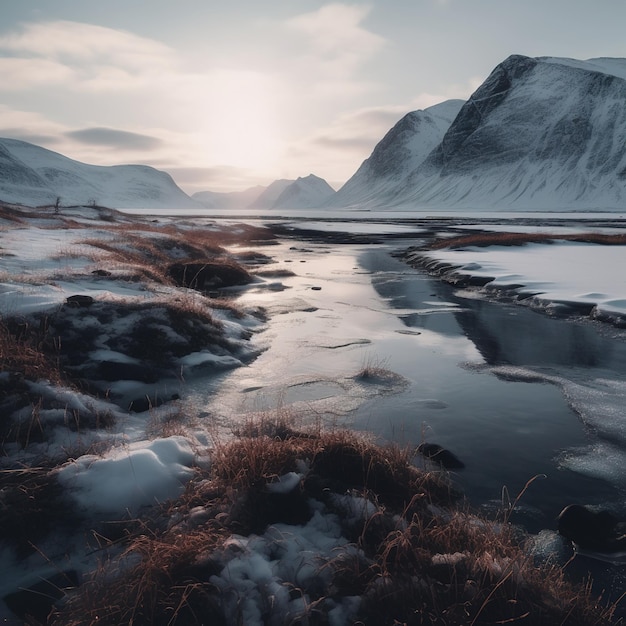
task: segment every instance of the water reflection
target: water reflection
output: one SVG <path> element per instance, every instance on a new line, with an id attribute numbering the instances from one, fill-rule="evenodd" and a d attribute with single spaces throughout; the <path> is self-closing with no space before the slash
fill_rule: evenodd
<path id="1" fill-rule="evenodd" d="M 568 398 L 566 383 L 575 378 L 579 384 L 598 376 L 623 377 L 626 361 L 626 344 L 599 332 L 596 326 L 551 318 L 524 307 L 473 299 L 388 257 L 380 249 L 363 252 L 359 262 L 372 273 L 372 285 L 408 328 L 422 330 L 421 340 L 404 360 L 397 356 L 391 361 L 396 369 L 415 382 L 407 392 L 396 397 L 378 400 L 359 412 L 364 426 L 391 438 L 418 442 L 425 437 L 459 453 L 467 466 L 456 478 L 475 504 L 497 500 L 504 485 L 515 495 L 534 474 L 545 473 L 549 479 L 536 485 L 523 497 L 528 518 L 523 521 L 533 530 L 551 526 L 560 509 L 571 502 L 603 504 L 622 501 L 616 483 L 584 470 L 575 459 L 566 466 L 559 461 L 564 451 L 588 449 L 596 436 L 580 422 L 586 411 Z M 497 378 L 490 372 L 502 369 L 501 365 L 518 367 L 521 375 Z M 433 411 L 427 397 L 434 397 L 442 408 Z M 476 357 L 471 357 L 465 342 L 476 349 Z M 383 416 L 364 421 L 368 410 L 370 415 Z M 605 395 L 602 402 L 613 400 Z"/>
<path id="2" fill-rule="evenodd" d="M 624 343 L 603 335 L 591 324 L 551 318 L 544 314 L 517 305 L 508 305 L 475 299 L 462 298 L 455 294 L 446 293 L 446 297 L 450 297 L 460 305 L 455 317 L 466 336 L 472 340 L 489 365 L 508 364 L 512 365 L 553 366 L 596 368 L 600 367 L 624 371 L 626 367 L 626 352 Z"/>

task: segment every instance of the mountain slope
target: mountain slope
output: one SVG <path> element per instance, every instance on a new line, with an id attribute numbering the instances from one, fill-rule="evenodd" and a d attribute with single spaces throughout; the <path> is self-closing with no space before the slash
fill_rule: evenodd
<path id="1" fill-rule="evenodd" d="M 364 198 L 369 206 L 395 206 L 441 208 L 473 208 L 575 210 L 623 210 L 626 199 L 626 59 L 594 59 L 587 61 L 546 57 L 532 58 L 515 55 L 501 63 L 463 106 L 439 143 L 430 154 L 407 175 L 405 171 L 415 163 L 409 159 L 392 161 L 391 171 L 382 179 L 385 184 L 376 186 L 361 179 L 349 198 Z"/>
<path id="2" fill-rule="evenodd" d="M 251 203 L 249 208 L 256 209 L 271 209 L 283 191 L 295 181 L 287 179 L 280 179 L 274 181 Z"/>
<path id="3" fill-rule="evenodd" d="M 251 205 L 263 192 L 267 188 L 259 185 L 242 191 L 234 192 L 223 192 L 203 191 L 192 194 L 192 199 L 209 209 L 244 209 Z"/>
<path id="4" fill-rule="evenodd" d="M 332 206 L 338 206 L 363 203 L 373 200 L 380 201 L 393 196 L 406 179 L 426 158 L 440 142 L 464 103 L 462 100 L 449 100 L 428 108 L 408 113 L 393 127 L 377 145 L 369 158 L 365 160 L 358 170 L 344 185 L 331 200 Z"/>
<path id="5" fill-rule="evenodd" d="M 1 138 L 0 143 L 0 200 L 29 205 L 54 204 L 57 198 L 65 205 L 95 203 L 115 208 L 199 208 L 197 204 L 178 187 L 169 174 L 147 166 L 139 165 L 98 166 L 81 163 L 54 152 L 26 142 Z"/>
<path id="6" fill-rule="evenodd" d="M 438 147 L 414 173 L 401 199 L 419 202 L 523 208 L 619 208 L 626 199 L 626 79 L 626 60 L 595 60 L 588 63 L 550 58 L 533 59 L 514 55 L 498 66 L 464 106 Z"/>
<path id="7" fill-rule="evenodd" d="M 284 189 L 273 204 L 272 209 L 298 209 L 315 208 L 319 207 L 329 200 L 336 192 L 325 180 L 311 174 L 306 177 L 300 177 Z"/>

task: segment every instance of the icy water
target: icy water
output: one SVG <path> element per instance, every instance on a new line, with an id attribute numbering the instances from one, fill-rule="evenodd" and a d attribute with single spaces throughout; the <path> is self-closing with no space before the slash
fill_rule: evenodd
<path id="1" fill-rule="evenodd" d="M 320 421 L 371 432 L 385 440 L 415 447 L 424 441 L 435 442 L 453 451 L 467 466 L 451 476 L 475 506 L 495 512 L 507 497 L 513 500 L 532 477 L 539 476 L 523 495 L 516 517 L 531 531 L 555 527 L 555 517 L 564 506 L 573 502 L 607 507 L 619 514 L 626 514 L 626 417 L 622 414 L 625 402 L 626 344 L 622 333 L 579 322 L 555 319 L 522 307 L 486 301 L 455 290 L 392 257 L 392 253 L 416 241 L 408 239 L 365 244 L 300 241 L 296 235 L 265 251 L 276 260 L 269 269 L 292 270 L 294 277 L 268 278 L 239 296 L 242 304 L 264 306 L 270 315 L 266 329 L 252 339 L 265 351 L 254 362 L 223 377 L 211 394 L 206 413 L 225 429 L 261 411 L 274 415 L 292 414 L 305 423 Z M 397 238 L 403 231 L 396 225 L 360 225 L 360 232 L 381 232 Z M 349 226 L 327 223 L 314 226 L 327 232 L 349 230 Z M 375 374 L 363 379 L 356 374 L 367 365 Z M 199 403 L 206 403 L 206 389 L 196 391 Z"/>
<path id="2" fill-rule="evenodd" d="M 293 271 L 293 277 L 266 278 L 237 297 L 245 305 L 266 307 L 269 317 L 264 330 L 251 339 L 264 351 L 250 364 L 224 375 L 209 386 L 201 382 L 189 395 L 213 426 L 227 432 L 252 416 L 295 417 L 295 425 L 320 423 L 366 431 L 383 440 L 414 448 L 424 441 L 440 444 L 455 453 L 466 465 L 450 475 L 454 483 L 463 490 L 473 508 L 495 517 L 522 493 L 510 519 L 535 535 L 535 554 L 567 564 L 567 572 L 579 581 L 592 575 L 595 590 L 611 603 L 626 589 L 626 567 L 583 557 L 568 561 L 572 552 L 556 535 L 556 516 L 567 504 L 578 503 L 612 511 L 626 519 L 626 332 L 600 324 L 552 318 L 519 305 L 488 301 L 469 291 L 455 289 L 405 264 L 393 254 L 420 241 L 419 224 L 362 224 L 352 233 L 350 223 L 331 222 L 282 225 L 278 230 L 285 235 L 280 244 L 263 250 L 276 261 L 265 269 Z M 415 465 L 432 468 L 417 454 Z M 358 376 L 365 367 L 370 376 Z M 626 618 L 626 607 L 617 611 Z"/>

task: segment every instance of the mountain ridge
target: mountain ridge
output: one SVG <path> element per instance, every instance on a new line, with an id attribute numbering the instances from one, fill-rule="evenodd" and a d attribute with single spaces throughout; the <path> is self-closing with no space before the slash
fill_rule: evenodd
<path id="1" fill-rule="evenodd" d="M 623 210 L 626 198 L 626 59 L 602 58 L 585 61 L 554 57 L 530 57 L 511 55 L 496 67 L 462 107 L 433 150 L 407 174 L 406 165 L 401 163 L 403 144 L 399 141 L 386 149 L 395 156 L 394 172 L 388 173 L 384 184 L 358 183 L 359 169 L 337 194 L 344 203 L 364 201 L 369 208 L 480 208 L 508 210 Z M 371 154 L 380 150 L 384 137 Z"/>
<path id="2" fill-rule="evenodd" d="M 86 164 L 42 147 L 15 139 L 0 138 L 0 200 L 31 205 L 45 205 L 54 204 L 58 197 L 63 204 L 87 204 L 96 203 L 117 208 L 199 208 L 198 204 L 180 189 L 169 174 L 146 165 L 123 165 L 103 166 Z"/>

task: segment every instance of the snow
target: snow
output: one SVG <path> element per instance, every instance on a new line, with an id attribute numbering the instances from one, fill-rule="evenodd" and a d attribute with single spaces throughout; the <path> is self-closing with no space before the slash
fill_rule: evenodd
<path id="1" fill-rule="evenodd" d="M 626 59 L 605 57 L 599 58 L 594 58 L 583 61 L 569 58 L 549 57 L 539 57 L 543 61 L 579 69 L 586 71 L 593 70 L 603 74 L 612 75 L 626 80 Z"/>
<path id="2" fill-rule="evenodd" d="M 272 205 L 271 209 L 304 209 L 313 208 L 321 206 L 331 198 L 335 193 L 334 189 L 324 180 L 312 174 L 306 177 L 300 177 L 283 190 Z"/>
<path id="3" fill-rule="evenodd" d="M 623 279 L 623 270 L 626 254 L 623 246 L 606 246 L 564 241 L 550 244 L 529 244 L 522 246 L 503 246 L 471 247 L 460 250 L 442 250 L 428 252 L 427 256 L 458 267 L 457 272 L 463 275 L 490 278 L 489 287 L 505 290 L 512 289 L 517 293 L 532 296 L 531 302 L 540 306 L 578 304 L 594 306 L 598 314 L 607 313 L 626 317 L 626 285 Z"/>
<path id="4" fill-rule="evenodd" d="M 141 507 L 158 503 L 179 496 L 186 482 L 193 474 L 192 466 L 194 454 L 189 443 L 185 438 L 177 436 L 149 441 L 134 442 L 126 446 L 111 449 L 102 457 L 86 454 L 58 470 L 59 479 L 81 506 L 92 513 L 105 513 L 119 518 L 127 511 L 135 515 Z"/>
<path id="5" fill-rule="evenodd" d="M 178 187 L 167 173 L 142 165 L 95 166 L 78 162 L 57 153 L 23 141 L 0 138 L 0 201 L 34 206 L 55 204 L 58 197 L 62 206 L 96 204 L 113 208 L 165 207 L 175 209 L 199 207 L 198 203 L 193 200 Z"/>

